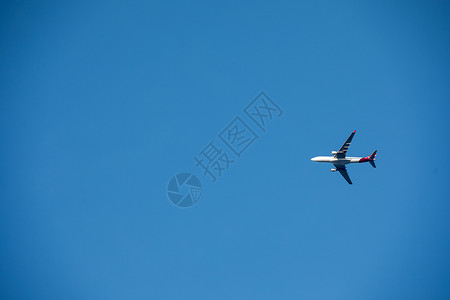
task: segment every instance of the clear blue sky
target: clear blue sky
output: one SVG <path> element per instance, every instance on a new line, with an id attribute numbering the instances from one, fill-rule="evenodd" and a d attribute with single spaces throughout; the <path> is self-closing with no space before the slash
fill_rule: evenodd
<path id="1" fill-rule="evenodd" d="M 2 1 L 0 12 L 0 299 L 450 299 L 450 195 L 449 191 L 450 5 L 444 1 L 343 1 L 315 1 L 311 3 L 268 1 L 250 2 L 130 1 L 121 3 L 110 1 L 12 3 Z M 207 181 L 192 158 L 224 129 L 260 91 L 265 91 L 285 112 L 246 151 L 215 184 Z M 353 130 L 358 130 L 348 154 L 363 157 L 378 149 L 377 170 L 366 164 L 349 166 L 352 187 L 327 165 L 311 162 L 310 158 L 337 150 Z M 177 172 L 193 172 L 203 182 L 203 196 L 194 207 L 177 209 L 167 198 L 166 185 Z"/>

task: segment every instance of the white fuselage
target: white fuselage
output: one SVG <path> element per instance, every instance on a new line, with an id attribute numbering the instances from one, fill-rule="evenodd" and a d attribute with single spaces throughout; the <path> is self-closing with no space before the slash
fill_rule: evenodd
<path id="1" fill-rule="evenodd" d="M 336 158 L 333 156 L 318 156 L 310 159 L 313 161 L 318 162 L 334 163 L 332 164 L 343 165 L 353 163 L 360 163 L 363 157 L 350 157 L 340 158 Z"/>

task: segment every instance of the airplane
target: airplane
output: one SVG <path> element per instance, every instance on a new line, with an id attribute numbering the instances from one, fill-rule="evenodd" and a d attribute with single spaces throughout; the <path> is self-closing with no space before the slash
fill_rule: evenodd
<path id="1" fill-rule="evenodd" d="M 331 169 L 332 172 L 339 171 L 340 173 L 345 179 L 349 184 L 352 184 L 346 169 L 346 165 L 352 163 L 358 163 L 369 162 L 373 168 L 376 168 L 375 161 L 374 163 L 377 152 L 377 149 L 370 155 L 366 157 L 346 157 L 347 151 L 356 132 L 355 129 L 350 135 L 339 151 L 332 151 L 331 154 L 335 156 L 319 156 L 311 158 L 312 161 L 318 162 L 322 162 L 333 163 L 335 167 Z"/>

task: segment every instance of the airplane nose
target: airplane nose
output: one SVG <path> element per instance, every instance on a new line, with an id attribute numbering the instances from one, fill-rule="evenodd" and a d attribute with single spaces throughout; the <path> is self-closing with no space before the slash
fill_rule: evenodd
<path id="1" fill-rule="evenodd" d="M 312 157 L 314 158 L 311 158 L 311 161 L 316 161 L 316 157 Z"/>

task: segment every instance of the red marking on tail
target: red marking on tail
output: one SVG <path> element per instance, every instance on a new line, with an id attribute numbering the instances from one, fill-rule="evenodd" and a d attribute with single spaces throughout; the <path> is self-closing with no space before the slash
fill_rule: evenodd
<path id="1" fill-rule="evenodd" d="M 359 161 L 360 163 L 370 161 L 374 161 L 377 154 L 377 150 L 375 150 L 371 155 L 360 159 Z"/>

